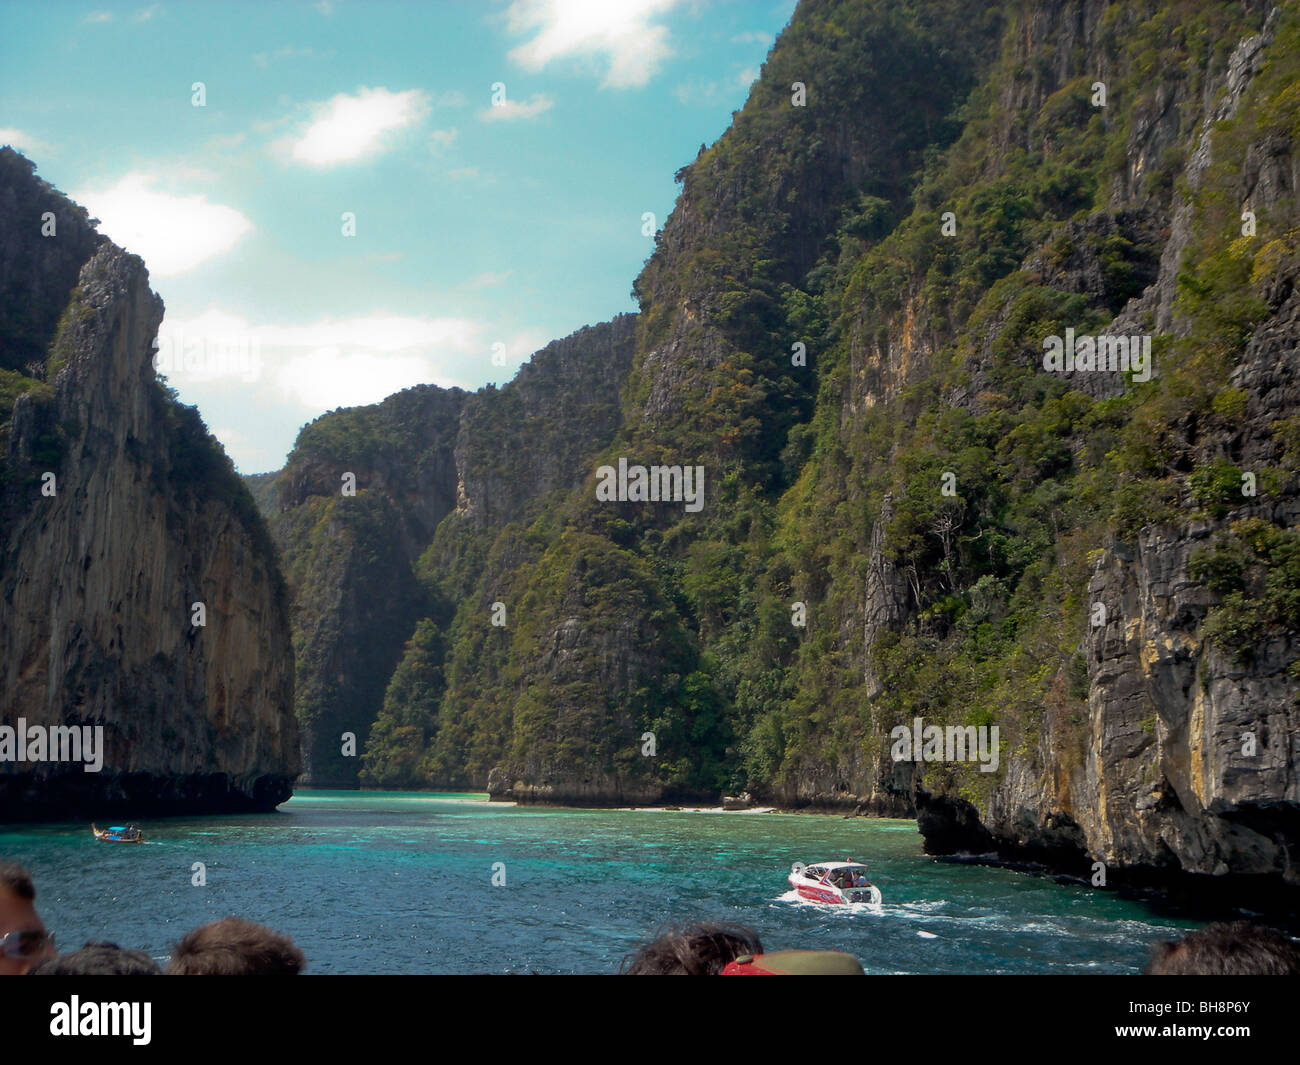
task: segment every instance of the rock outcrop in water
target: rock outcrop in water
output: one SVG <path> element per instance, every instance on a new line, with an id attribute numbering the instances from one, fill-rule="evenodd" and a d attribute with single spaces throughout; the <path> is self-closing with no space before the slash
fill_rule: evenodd
<path id="1" fill-rule="evenodd" d="M 85 773 L 83 763 L 0 761 L 0 820 L 270 809 L 287 798 L 299 767 L 298 729 L 292 712 L 293 670 L 286 597 L 272 542 L 243 484 L 195 412 L 169 397 L 152 369 L 153 342 L 164 310 L 142 262 L 96 233 L 84 211 L 34 176 L 32 164 L 10 149 L 0 149 L 0 643 L 0 723 L 10 728 L 78 725 L 103 729 L 102 769 Z M 206 608 L 206 626 L 191 624 L 194 603 Z"/>

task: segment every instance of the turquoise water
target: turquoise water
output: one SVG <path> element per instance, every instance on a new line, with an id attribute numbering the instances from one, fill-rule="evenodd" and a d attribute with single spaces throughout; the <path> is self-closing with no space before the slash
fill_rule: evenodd
<path id="1" fill-rule="evenodd" d="M 1134 973 L 1144 964 L 1151 943 L 1189 927 L 1110 893 L 1007 870 L 941 862 L 922 854 L 921 838 L 910 821 L 801 815 L 520 808 L 486 803 L 483 796 L 308 791 L 299 794 L 271 815 L 161 820 L 143 825 L 149 842 L 139 846 L 96 843 L 86 824 L 0 828 L 0 855 L 25 863 L 37 880 L 37 908 L 65 951 L 91 939 L 108 939 L 164 959 L 175 939 L 202 923 L 232 914 L 258 921 L 294 937 L 314 973 L 613 973 L 626 952 L 668 920 L 737 920 L 757 930 L 767 949 L 814 948 L 849 950 L 873 973 Z M 883 906 L 829 908 L 793 899 L 785 879 L 792 862 L 846 858 L 867 862 L 884 894 Z M 191 885 L 195 862 L 205 863 L 207 885 Z"/>

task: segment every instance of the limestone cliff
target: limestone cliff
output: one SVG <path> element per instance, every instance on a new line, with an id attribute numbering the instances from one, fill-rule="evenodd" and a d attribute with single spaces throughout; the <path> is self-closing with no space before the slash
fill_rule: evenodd
<path id="1" fill-rule="evenodd" d="M 151 366 L 153 343 L 164 310 L 141 261 L 97 235 L 82 210 L 35 177 L 30 162 L 8 149 L 0 150 L 0 225 L 4 313 L 0 323 L 0 361 L 9 393 L 0 409 L 0 723 L 15 726 L 86 725 L 104 729 L 103 768 L 88 774 L 80 763 L 0 762 L 0 820 L 269 809 L 288 798 L 299 764 L 286 598 L 270 538 L 244 487 L 194 411 L 169 398 Z M 206 625 L 193 625 L 195 603 L 203 603 Z M 55 223 L 42 235 L 46 211 Z"/>
<path id="2" fill-rule="evenodd" d="M 483 577 L 494 543 L 505 527 L 536 514 L 541 501 L 567 491 L 583 474 L 585 457 L 608 438 L 620 421 L 619 395 L 630 363 L 634 318 L 625 315 L 546 345 L 502 389 L 490 386 L 472 394 L 424 385 L 396 394 L 379 405 L 329 412 L 303 429 L 284 470 L 261 488 L 263 500 L 276 500 L 269 516 L 284 557 L 292 592 L 298 667 L 298 715 L 304 729 L 305 780 L 317 786 L 356 786 L 363 763 L 372 762 L 370 782 L 407 785 L 429 780 L 381 768 L 390 720 L 371 743 L 371 730 L 384 705 L 385 693 L 410 650 L 403 648 L 423 619 L 446 627 L 457 615 L 478 612 L 469 597 Z M 358 740 L 353 753 L 345 753 L 345 732 Z M 346 474 L 355 478 L 353 495 L 343 481 Z M 424 739 L 407 760 L 423 754 Z"/>
<path id="3" fill-rule="evenodd" d="M 279 501 L 270 518 L 290 586 L 297 671 L 297 713 L 303 732 L 304 784 L 355 787 L 358 759 L 405 640 L 430 604 L 411 567 L 439 522 L 455 505 L 457 479 L 453 453 L 465 393 L 422 385 L 390 397 L 379 405 L 331 412 L 305 427 L 271 494 Z"/>
<path id="4" fill-rule="evenodd" d="M 1294 663 L 1300 655 L 1293 626 L 1259 602 L 1246 606 L 1263 622 L 1249 633 L 1250 646 L 1229 651 L 1208 622 L 1231 587 L 1203 564 L 1213 545 L 1233 542 L 1243 527 L 1256 536 L 1295 527 L 1300 501 L 1282 429 L 1300 408 L 1295 260 L 1264 270 L 1261 311 L 1243 334 L 1247 340 L 1225 386 L 1239 401 L 1230 424 L 1214 419 L 1173 433 L 1168 459 L 1193 472 L 1181 490 L 1193 513 L 1183 518 L 1176 497 L 1152 493 L 1147 511 L 1125 531 L 1101 537 L 1083 605 L 1104 612 L 1094 616 L 1079 650 L 1086 665 L 1086 707 L 1074 712 L 1065 696 L 1043 715 L 1040 731 L 1012 753 L 1005 777 L 981 799 L 960 798 L 944 786 L 917 792 L 921 826 L 935 852 L 994 850 L 1008 857 L 1030 857 L 1082 872 L 1099 860 L 1119 879 L 1253 878 L 1255 902 L 1271 883 L 1300 883 L 1291 858 L 1300 832 L 1300 798 L 1295 741 L 1300 718 Z M 1270 55 L 1280 23 L 1294 42 L 1295 11 L 1272 11 L 1258 33 L 1244 35 L 1198 97 L 1189 99 L 1180 85 L 1157 89 L 1160 111 L 1183 110 L 1181 139 L 1175 123 L 1163 122 L 1163 147 L 1187 159 L 1183 189 L 1169 204 L 1157 276 L 1098 333 L 1163 329 L 1176 341 L 1206 343 L 1176 301 L 1180 274 L 1184 281 L 1197 227 L 1209 225 L 1200 191 L 1215 153 L 1231 201 L 1273 219 L 1274 232 L 1292 232 L 1297 218 L 1296 161 L 1289 141 L 1261 129 L 1254 110 L 1268 106 L 1267 86 L 1252 94 L 1252 82 Z M 1111 208 L 1120 212 L 1134 199 L 1130 176 L 1158 151 L 1130 141 L 1126 171 L 1116 176 Z M 1227 488 L 1207 494 L 1204 470 L 1231 470 Z M 1241 473 L 1269 478 L 1270 490 L 1241 492 Z M 1216 125 L 1236 117 L 1241 137 L 1216 136 Z M 1098 375 L 1076 374 L 1076 388 L 1094 384 Z M 1278 64 L 1287 62 L 1287 42 L 1274 51 Z M 1157 133 L 1146 123 L 1134 130 L 1149 140 Z M 1268 581 L 1287 581 L 1286 571 L 1274 569 Z M 1249 593 L 1263 592 L 1262 568 Z M 1114 378 L 1100 394 L 1117 396 Z"/>

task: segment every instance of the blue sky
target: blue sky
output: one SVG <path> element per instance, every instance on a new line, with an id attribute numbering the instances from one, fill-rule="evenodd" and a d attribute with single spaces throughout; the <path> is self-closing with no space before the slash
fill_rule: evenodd
<path id="1" fill-rule="evenodd" d="M 545 342 L 634 307 L 630 285 L 654 244 L 642 231 L 646 211 L 661 228 L 677 194 L 672 174 L 724 131 L 794 7 L 794 0 L 522 0 L 386 3 L 328 0 L 316 3 L 16 3 L 0 0 L 0 138 L 35 160 L 39 175 L 87 207 L 112 239 L 143 256 L 168 310 L 160 335 L 161 368 L 186 403 L 194 403 L 244 473 L 279 468 L 300 426 L 325 410 L 370 402 L 420 381 L 471 388 L 505 381 Z"/>

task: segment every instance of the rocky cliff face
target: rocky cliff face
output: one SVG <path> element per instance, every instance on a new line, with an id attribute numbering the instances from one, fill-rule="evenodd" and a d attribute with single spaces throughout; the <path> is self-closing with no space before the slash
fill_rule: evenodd
<path id="1" fill-rule="evenodd" d="M 355 787 L 357 745 L 363 745 L 406 637 L 430 605 L 411 568 L 437 524 L 455 505 L 457 477 L 453 453 L 465 393 L 423 385 L 398 394 L 373 407 L 348 409 L 325 415 L 303 429 L 290 459 L 269 494 L 279 499 L 270 523 L 282 554 L 291 592 L 297 670 L 297 714 L 303 730 L 304 782 L 320 787 Z"/>
<path id="2" fill-rule="evenodd" d="M 536 501 L 554 492 L 569 490 L 586 475 L 586 464 L 595 447 L 612 437 L 621 424 L 620 392 L 626 382 L 635 338 L 635 315 L 619 315 L 610 322 L 584 328 L 544 347 L 522 366 L 516 378 L 503 388 L 479 391 L 467 400 L 457 437 L 455 453 L 459 482 L 456 517 L 481 529 L 497 528 L 527 517 Z"/>
<path id="3" fill-rule="evenodd" d="M 702 466 L 706 503 L 697 516 L 669 506 L 595 503 L 591 476 L 564 509 L 563 524 L 599 535 L 592 556 L 614 549 L 632 581 L 645 566 L 658 586 L 658 597 L 634 593 L 597 564 L 574 576 L 573 608 L 537 641 L 529 631 L 515 634 L 499 677 L 472 694 L 478 706 L 523 699 L 531 712 L 509 716 L 510 738 L 489 780 L 493 795 L 521 800 L 603 802 L 718 799 L 721 789 L 741 791 L 749 783 L 742 762 L 755 747 L 755 708 L 737 706 L 740 691 L 761 704 L 782 700 L 784 682 L 769 671 L 791 644 L 789 573 L 768 572 L 763 544 L 772 530 L 765 502 L 790 484 L 805 456 L 822 352 L 812 334 L 821 310 L 803 299 L 804 278 L 842 225 L 864 234 L 880 232 L 902 211 L 927 145 L 944 144 L 958 133 L 949 117 L 995 49 L 1000 12 L 972 13 L 955 4 L 935 4 L 923 25 L 879 5 L 805 3 L 787 28 L 731 129 L 678 174 L 683 190 L 634 289 L 642 305 L 635 363 L 625 394 L 626 426 L 596 462 Z M 781 801 L 837 806 L 849 800 L 845 765 L 812 765 L 764 793 Z M 604 705 L 600 732 L 554 693 L 557 680 L 571 692 L 580 677 Z M 556 556 L 554 547 L 514 581 L 530 591 L 545 584 Z M 875 812 L 911 812 L 908 788 L 866 803 Z M 874 780 L 874 756 L 855 753 L 850 771 Z M 485 756 L 471 745 L 461 763 L 481 780 Z M 833 37 L 841 50 L 830 60 L 822 46 Z M 555 666 L 537 676 L 537 655 Z M 615 662 L 629 664 L 622 677 L 610 676 Z"/>
<path id="4" fill-rule="evenodd" d="M 151 366 L 152 345 L 164 310 L 140 260 L 95 234 L 83 212 L 34 176 L 30 162 L 0 149 L 0 233 L 4 234 L 2 357 L 10 403 L 0 407 L 0 473 L 0 723 L 10 727 L 82 725 L 103 729 L 103 767 L 86 773 L 82 763 L 0 762 L 0 819 L 270 809 L 288 797 L 299 767 L 286 599 L 270 538 L 233 470 L 194 412 L 167 397 Z M 41 236 L 43 211 L 56 218 L 52 235 Z M 194 603 L 203 603 L 206 625 L 194 625 Z"/>
<path id="5" fill-rule="evenodd" d="M 1294 528 L 1300 504 L 1286 433 L 1300 402 L 1295 259 L 1279 246 L 1256 266 L 1258 307 L 1225 351 L 1238 347 L 1216 401 L 1233 396 L 1228 420 L 1187 413 L 1171 435 L 1166 470 L 1190 471 L 1178 495 L 1154 491 L 1126 530 L 1112 528 L 1097 539 L 1094 566 L 1078 609 L 1096 611 L 1078 649 L 1086 666 L 1086 704 L 1076 710 L 1066 695 L 1048 700 L 1037 731 L 1011 752 L 1005 775 L 979 798 L 923 770 L 916 789 L 919 821 L 932 852 L 996 852 L 1084 872 L 1100 861 L 1121 879 L 1219 878 L 1248 883 L 1257 902 L 1268 885 L 1300 883 L 1291 858 L 1300 828 L 1295 738 L 1300 721 L 1295 614 L 1273 609 L 1267 587 L 1290 587 L 1296 575 L 1262 544 Z M 1182 82 L 1161 82 L 1138 109 L 1106 211 L 1086 227 L 1140 226 L 1125 238 L 1145 249 L 1124 284 L 1144 284 L 1096 333 L 1164 332 L 1176 352 L 1204 352 L 1222 342 L 1178 291 L 1189 284 L 1189 261 L 1205 254 L 1215 195 L 1225 198 L 1232 236 L 1249 239 L 1240 210 L 1271 219 L 1273 235 L 1293 233 L 1298 211 L 1296 161 L 1290 140 L 1260 118 L 1271 113 L 1295 37 L 1296 10 L 1286 5 L 1252 13 L 1261 30 L 1234 40 L 1225 65 L 1206 67 L 1198 93 Z M 1102 263 L 1064 256 L 1051 243 L 1024 263 L 1039 281 L 1092 298 L 1104 295 L 1108 283 Z M 1138 180 L 1159 156 L 1185 161 L 1175 195 L 1163 201 Z M 1128 391 L 1122 379 L 1084 372 L 1068 376 L 1072 389 L 1114 401 Z M 1222 578 L 1208 563 L 1245 538 L 1257 547 L 1241 572 Z M 1052 11 L 1089 35 L 1107 12 L 1057 5 Z M 1223 637 L 1242 609 L 1262 616 L 1232 648 Z M 1075 247 L 1088 241 L 1071 222 L 1054 239 Z M 1227 471 L 1217 495 L 1203 475 L 1211 470 Z M 1180 386 L 1172 374 L 1152 387 L 1175 393 Z M 1086 48 L 1083 67 L 1105 65 Z M 1069 663 L 1062 661 L 1057 691 L 1066 686 Z M 1145 276 L 1154 250 L 1160 254 L 1154 276 Z M 960 400 L 973 407 L 978 384 Z M 1256 494 L 1255 477 L 1270 483 Z M 1233 134 L 1215 123 L 1235 122 Z M 1208 179 L 1216 163 L 1218 188 Z"/>
<path id="6" fill-rule="evenodd" d="M 376 758 L 383 739 L 368 742 L 387 690 L 420 619 L 436 619 L 443 626 L 470 607 L 465 601 L 479 580 L 495 539 L 505 526 L 536 513 L 538 501 L 569 489 L 585 472 L 584 460 L 620 423 L 619 394 L 630 360 L 634 318 L 622 315 L 610 323 L 586 328 L 539 351 L 508 385 L 472 393 L 420 385 L 375 405 L 325 414 L 303 430 L 285 468 L 262 495 L 279 501 L 270 518 L 286 562 L 293 597 L 298 669 L 298 714 L 304 728 L 305 781 L 317 786 L 355 787 L 367 750 Z M 347 474 L 353 475 L 355 494 L 345 494 Z M 349 750 L 345 733 L 357 740 Z"/>

